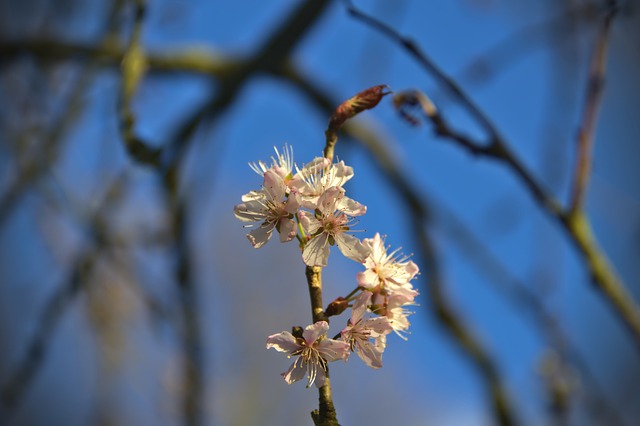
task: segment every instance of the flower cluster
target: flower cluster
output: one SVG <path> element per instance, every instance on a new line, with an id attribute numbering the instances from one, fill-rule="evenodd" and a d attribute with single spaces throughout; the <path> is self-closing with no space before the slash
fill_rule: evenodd
<path id="1" fill-rule="evenodd" d="M 290 241 L 297 236 L 295 217 L 303 234 L 298 236 L 304 248 L 302 254 L 304 263 L 310 266 L 327 266 L 330 246 L 337 245 L 339 250 L 348 258 L 361 262 L 365 259 L 369 252 L 356 237 L 349 234 L 357 216 L 363 215 L 366 211 L 366 207 L 345 196 L 344 184 L 354 176 L 353 169 L 345 165 L 343 161 L 332 163 L 320 156 L 300 169 L 293 164 L 291 148 L 285 147 L 283 155 L 277 151 L 270 167 L 262 162 L 252 165 L 252 169 L 263 176 L 263 184 L 260 190 L 250 192 L 242 197 L 243 202 L 234 208 L 235 216 L 243 222 L 254 222 L 246 227 L 255 227 L 247 236 L 254 248 L 261 248 L 271 237 L 275 229 L 279 233 L 281 243 Z M 296 170 L 295 176 L 293 172 L 294 166 Z"/>
<path id="2" fill-rule="evenodd" d="M 351 234 L 358 217 L 366 213 L 366 207 L 345 195 L 344 184 L 354 176 L 353 170 L 342 161 L 333 163 L 321 156 L 300 168 L 295 165 L 291 148 L 286 146 L 281 153 L 276 149 L 270 165 L 263 162 L 251 164 L 251 168 L 263 178 L 262 187 L 243 196 L 242 203 L 234 207 L 235 216 L 253 229 L 246 235 L 254 248 L 259 248 L 268 242 L 275 230 L 281 242 L 289 242 L 295 238 L 299 241 L 303 262 L 309 266 L 326 266 L 331 246 L 336 246 L 343 255 L 363 265 L 365 269 L 356 276 L 357 286 L 347 297 L 340 297 L 327 308 L 327 315 L 338 315 L 348 308 L 352 309 L 347 325 L 332 339 L 325 336 L 330 326 L 323 320 L 292 333 L 284 331 L 267 337 L 267 346 L 296 358 L 287 372 L 283 373 L 286 383 L 292 383 L 307 376 L 309 386 L 314 384 L 320 388 L 324 383 L 328 362 L 348 359 L 351 352 L 355 353 L 370 367 L 376 369 L 382 367 L 382 354 L 386 346 L 387 335 L 394 331 L 404 339 L 409 327 L 408 315 L 412 313 L 408 309 L 418 294 L 411 283 L 419 271 L 417 265 L 406 257 L 398 255 L 398 250 L 388 252 L 383 239 L 377 232 L 373 238 L 359 239 Z"/>

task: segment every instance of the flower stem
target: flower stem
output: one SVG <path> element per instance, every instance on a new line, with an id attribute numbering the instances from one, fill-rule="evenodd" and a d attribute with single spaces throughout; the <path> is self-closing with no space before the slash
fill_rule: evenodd
<path id="1" fill-rule="evenodd" d="M 352 297 L 359 291 L 363 289 L 362 288 L 358 286 L 353 290 L 344 298 L 348 300 L 349 301 L 351 301 Z"/>
<path id="2" fill-rule="evenodd" d="M 312 418 L 316 426 L 339 426 L 334 405 L 332 399 L 332 393 L 331 389 L 328 369 L 327 368 L 325 384 L 319 390 L 319 409 L 311 412 Z M 313 322 L 324 321 L 329 321 L 323 309 L 322 294 L 322 268 L 318 266 L 307 266 L 305 273 L 307 280 L 311 302 Z"/>

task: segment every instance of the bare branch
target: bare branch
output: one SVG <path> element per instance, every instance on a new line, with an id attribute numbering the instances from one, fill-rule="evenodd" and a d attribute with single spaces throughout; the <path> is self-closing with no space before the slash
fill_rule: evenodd
<path id="1" fill-rule="evenodd" d="M 349 12 L 356 18 L 395 41 L 416 59 L 430 75 L 440 82 L 483 127 L 490 135 L 489 144 L 474 142 L 450 127 L 437 110 L 424 110 L 425 116 L 433 123 L 437 133 L 455 142 L 474 153 L 498 160 L 506 164 L 522 182 L 540 206 L 559 222 L 570 239 L 578 249 L 588 267 L 592 281 L 630 332 L 636 344 L 640 349 L 640 310 L 624 284 L 617 275 L 605 254 L 601 251 L 593 234 L 589 220 L 582 211 L 566 212 L 557 201 L 542 188 L 521 162 L 510 150 L 497 129 L 453 81 L 442 72 L 419 48 L 414 42 L 400 35 L 397 31 L 380 21 L 363 13 L 354 7 L 349 0 L 344 0 Z M 413 99 L 409 94 L 406 99 Z M 615 9 L 615 1 L 611 7 Z"/>
<path id="2" fill-rule="evenodd" d="M 589 79 L 587 85 L 584 109 L 580 126 L 577 137 L 577 158 L 574 176 L 572 197 L 569 210 L 570 215 L 583 207 L 591 168 L 591 155 L 598 112 L 600 106 L 604 84 L 608 44 L 610 31 L 616 11 L 616 7 L 612 7 L 603 20 L 595 45 L 589 73 Z"/>

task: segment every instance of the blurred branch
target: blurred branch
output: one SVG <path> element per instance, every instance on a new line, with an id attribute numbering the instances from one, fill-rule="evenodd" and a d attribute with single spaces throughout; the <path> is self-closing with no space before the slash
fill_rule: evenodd
<path id="1" fill-rule="evenodd" d="M 594 134 L 603 91 L 607 56 L 607 50 L 612 23 L 617 10 L 614 2 L 602 23 L 596 42 L 590 69 L 583 114 L 577 138 L 577 159 L 575 171 L 572 197 L 569 211 L 569 215 L 576 213 L 583 208 L 591 167 L 591 158 Z"/>
<path id="2" fill-rule="evenodd" d="M 277 66 L 288 57 L 304 34 L 320 16 L 330 1 L 315 1 L 311 3 L 303 3 L 295 9 L 284 24 L 270 37 L 257 54 L 245 61 L 232 65 L 233 71 L 218 75 L 220 91 L 201 107 L 195 111 L 180 124 L 158 157 L 154 157 L 152 161 L 147 161 L 143 152 L 136 150 L 128 150 L 134 162 L 153 166 L 158 172 L 171 220 L 171 227 L 175 245 L 174 249 L 177 261 L 176 278 L 180 293 L 180 303 L 183 321 L 182 328 L 182 344 L 186 357 L 184 376 L 185 380 L 183 407 L 186 424 L 195 426 L 202 422 L 203 365 L 200 328 L 198 320 L 197 296 L 193 278 L 189 242 L 188 199 L 179 192 L 182 161 L 193 141 L 195 132 L 205 120 L 211 122 L 230 106 L 245 83 L 252 77 Z M 153 62 L 149 58 L 149 65 L 153 66 Z"/>
<path id="3" fill-rule="evenodd" d="M 325 146 L 323 150 L 324 156 L 329 162 L 333 162 L 335 146 L 338 140 L 338 132 L 347 121 L 361 112 L 375 107 L 383 97 L 389 94 L 388 87 L 384 85 L 377 85 L 364 90 L 338 105 L 335 110 L 330 110 L 330 118 L 328 126 L 325 132 Z M 312 418 L 316 426 L 338 426 L 337 416 L 333 401 L 328 369 L 327 367 L 325 384 L 319 389 L 319 409 L 311 412 Z M 313 321 L 315 323 L 319 321 L 329 321 L 328 317 L 323 308 L 322 293 L 322 266 L 306 266 L 306 276 L 310 295 Z M 304 248 L 304 242 L 300 245 Z"/>
<path id="4" fill-rule="evenodd" d="M 354 7 L 349 0 L 344 0 L 350 14 L 372 28 L 384 34 L 402 47 L 416 59 L 425 69 L 432 76 L 453 95 L 456 100 L 474 117 L 490 136 L 489 144 L 483 144 L 455 130 L 429 101 L 424 103 L 425 96 L 416 91 L 400 94 L 404 99 L 396 100 L 401 110 L 405 106 L 419 105 L 425 115 L 433 124 L 437 134 L 456 143 L 473 154 L 498 160 L 506 164 L 523 183 L 540 206 L 559 222 L 570 239 L 578 249 L 590 272 L 592 281 L 618 316 L 629 330 L 637 346 L 640 347 L 640 312 L 633 298 L 598 245 L 592 231 L 590 223 L 583 210 L 568 213 L 559 202 L 544 190 L 516 156 L 508 148 L 506 143 L 493 124 L 456 84 L 428 58 L 413 41 L 401 35 L 395 30 L 382 22 L 363 13 Z"/>
<path id="5" fill-rule="evenodd" d="M 131 37 L 122 58 L 121 65 L 122 75 L 119 108 L 121 135 L 128 153 L 139 163 L 159 167 L 160 149 L 151 147 L 147 142 L 140 139 L 134 132 L 136 118 L 131 108 L 131 102 L 148 67 L 147 60 L 140 41 L 146 6 L 143 0 L 135 0 L 134 4 L 135 8 L 133 28 Z"/>
<path id="6" fill-rule="evenodd" d="M 564 37 L 566 37 L 576 30 L 578 26 L 586 26 L 594 21 L 598 17 L 599 7 L 592 3 L 580 4 L 573 7 L 568 7 L 557 15 L 540 22 L 526 26 L 511 33 L 498 42 L 470 60 L 456 74 L 458 81 L 464 81 L 472 83 L 487 83 L 506 70 L 520 59 L 528 56 L 536 45 L 541 45 L 546 42 L 556 44 L 564 41 Z"/>
<path id="7" fill-rule="evenodd" d="M 70 59 L 87 60 L 106 66 L 120 66 L 128 47 L 109 37 L 101 44 L 94 46 L 79 43 L 57 40 L 43 39 L 0 41 L 0 57 L 7 59 L 19 56 L 26 53 L 33 54 L 40 58 L 53 61 Z M 213 76 L 223 76 L 235 68 L 238 61 L 207 50 L 203 48 L 190 47 L 174 51 L 144 52 L 149 68 L 159 72 L 189 72 L 205 74 Z"/>
<path id="8" fill-rule="evenodd" d="M 433 221 L 440 221 L 450 236 L 450 240 L 462 250 L 469 261 L 475 264 L 476 268 L 485 275 L 489 284 L 508 298 L 518 312 L 527 312 L 534 325 L 539 328 L 542 336 L 557 352 L 562 361 L 577 369 L 582 384 L 586 383 L 588 387 L 586 396 L 587 402 L 586 406 L 596 415 L 600 415 L 605 418 L 609 424 L 620 425 L 624 424 L 618 412 L 612 403 L 606 397 L 606 392 L 602 388 L 593 374 L 587 362 L 554 315 L 545 305 L 543 300 L 523 282 L 514 277 L 503 264 L 474 233 L 470 228 L 442 203 L 436 203 L 438 207 L 437 214 Z"/>
<path id="9" fill-rule="evenodd" d="M 332 398 L 332 392 L 328 367 L 326 371 L 325 383 L 318 389 L 319 397 L 319 405 L 318 409 L 311 412 L 311 416 L 315 426 L 339 426 L 337 419 L 337 415 Z M 329 321 L 327 316 L 323 308 L 322 287 L 322 267 L 316 266 L 306 266 L 305 273 L 309 291 L 312 311 L 312 319 L 313 323 L 320 321 Z"/>
<path id="10" fill-rule="evenodd" d="M 486 349 L 463 321 L 447 299 L 443 291 L 436 251 L 426 232 L 417 232 L 425 269 L 429 275 L 428 283 L 425 287 L 430 295 L 436 317 L 447 332 L 459 346 L 475 367 L 485 382 L 491 394 L 491 400 L 496 421 L 502 425 L 512 425 L 517 423 L 512 404 L 509 400 L 508 395 L 495 363 Z M 415 191 L 409 182 L 401 173 L 399 167 L 393 163 L 392 157 L 379 140 L 356 123 L 348 122 L 344 128 L 346 133 L 363 143 L 376 162 L 379 168 L 398 194 L 407 205 L 413 229 L 422 230 L 431 223 L 432 216 L 429 207 Z M 285 67 L 277 74 L 293 84 L 323 111 L 331 112 L 336 104 L 327 97 L 325 93 L 291 67 Z"/>
<path id="11" fill-rule="evenodd" d="M 57 161 L 59 153 L 63 149 L 64 137 L 82 112 L 85 99 L 85 93 L 90 86 L 98 69 L 98 64 L 90 62 L 87 67 L 79 71 L 80 75 L 72 86 L 72 90 L 67 99 L 66 106 L 57 111 L 57 118 L 54 122 L 48 135 L 44 137 L 39 150 L 31 155 L 20 165 L 16 176 L 0 199 L 0 229 L 4 224 L 11 212 L 17 205 L 22 196 L 42 174 L 48 171 L 53 164 Z M 107 20 L 105 41 L 111 37 L 111 26 L 118 14 L 121 1 L 117 0 Z M 0 58 L 22 50 L 10 48 L 4 43 L 0 41 Z M 41 54 L 45 55 L 50 51 L 44 45 Z"/>
<path id="12" fill-rule="evenodd" d="M 104 218 L 116 201 L 120 197 L 126 181 L 126 176 L 122 175 L 112 182 L 104 197 L 96 208 L 88 224 L 90 240 L 80 252 L 62 285 L 57 288 L 55 293 L 47 302 L 37 323 L 37 330 L 27 345 L 26 355 L 21 359 L 17 367 L 11 372 L 8 381 L 0 387 L 0 420 L 4 419 L 8 421 L 18 408 L 25 392 L 42 364 L 47 348 L 56 326 L 64 313 L 82 289 L 88 284 L 87 278 L 99 256 L 110 244 L 109 235 Z"/>

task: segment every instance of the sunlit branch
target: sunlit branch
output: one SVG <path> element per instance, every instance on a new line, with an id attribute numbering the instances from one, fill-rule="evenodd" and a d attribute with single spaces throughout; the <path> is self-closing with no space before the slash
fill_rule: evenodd
<path id="1" fill-rule="evenodd" d="M 494 362 L 484 348 L 448 302 L 442 292 L 438 266 L 434 247 L 421 231 L 420 234 L 425 269 L 429 275 L 428 283 L 425 287 L 434 304 L 434 313 L 447 332 L 460 347 L 477 368 L 490 390 L 492 403 L 497 422 L 504 425 L 516 424 L 514 410 Z M 432 217 L 429 207 L 415 191 L 393 162 L 392 157 L 376 137 L 355 123 L 349 122 L 343 127 L 346 134 L 362 142 L 373 157 L 381 171 L 407 206 L 413 224 L 416 230 L 420 230 L 430 222 Z M 332 111 L 334 104 L 326 94 L 290 66 L 282 69 L 279 74 L 308 96 L 315 105 L 325 112 Z"/>
<path id="2" fill-rule="evenodd" d="M 132 34 L 123 54 L 121 64 L 121 84 L 119 110 L 121 135 L 128 153 L 135 158 L 137 163 L 159 167 L 160 149 L 152 147 L 136 135 L 135 128 L 136 117 L 131 107 L 132 100 L 148 68 L 147 59 L 141 44 L 141 36 L 146 6 L 143 0 L 134 1 L 135 10 Z"/>
<path id="3" fill-rule="evenodd" d="M 478 122 L 490 136 L 489 143 L 482 143 L 471 139 L 453 128 L 438 111 L 423 111 L 433 124 L 437 134 L 455 142 L 475 154 L 495 159 L 505 164 L 522 182 L 540 206 L 558 221 L 583 258 L 589 270 L 592 281 L 618 316 L 629 330 L 637 346 L 640 347 L 640 312 L 633 298 L 598 245 L 592 231 L 590 222 L 582 210 L 568 212 L 539 185 L 537 181 L 524 165 L 511 151 L 497 129 L 481 111 L 455 83 L 428 58 L 413 41 L 404 37 L 391 27 L 380 21 L 363 13 L 354 7 L 350 1 L 344 0 L 352 16 L 396 42 L 417 60 L 429 74 L 433 76 Z"/>

